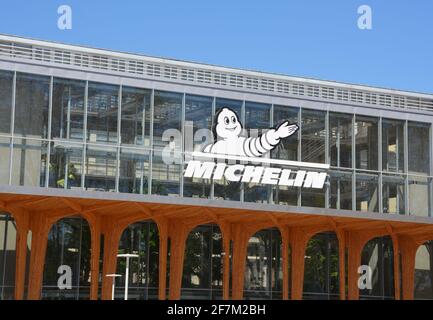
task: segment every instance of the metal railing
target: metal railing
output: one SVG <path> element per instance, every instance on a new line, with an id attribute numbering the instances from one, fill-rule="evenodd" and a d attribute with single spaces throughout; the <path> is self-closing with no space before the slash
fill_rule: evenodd
<path id="1" fill-rule="evenodd" d="M 425 98 L 418 95 L 404 92 L 395 94 L 365 89 L 349 88 L 345 86 L 317 84 L 301 80 L 297 81 L 289 79 L 285 80 L 283 76 L 255 76 L 253 72 L 243 72 L 235 70 L 226 72 L 210 66 L 196 64 L 198 67 L 190 67 L 176 61 L 164 60 L 164 62 L 158 63 L 149 58 L 139 56 L 135 59 L 131 58 L 123 58 L 108 54 L 99 54 L 86 51 L 64 49 L 51 45 L 42 46 L 30 44 L 21 39 L 21 41 L 0 41 L 0 57 L 16 61 L 16 59 L 38 61 L 66 67 L 90 71 L 94 70 L 110 72 L 118 72 L 148 79 L 162 79 L 170 81 L 184 82 L 223 88 L 241 89 L 249 91 L 280 95 L 288 95 L 294 97 L 302 97 L 317 98 L 329 101 L 365 104 L 378 106 L 424 110 L 433 110 L 433 99 Z"/>

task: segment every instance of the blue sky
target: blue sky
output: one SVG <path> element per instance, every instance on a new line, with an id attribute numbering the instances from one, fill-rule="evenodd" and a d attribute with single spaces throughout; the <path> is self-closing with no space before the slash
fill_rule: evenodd
<path id="1" fill-rule="evenodd" d="M 433 93 L 433 0 L 406 1 L 352 0 L 297 0 L 275 1 L 229 0 L 138 1 L 66 0 L 60 1 L 44 0 L 32 1 L 14 0 L 3 2 L 0 14 L 0 33 L 9 34 L 81 45 L 226 66 L 322 79 L 423 92 Z M 57 7 L 64 3 L 72 7 L 73 30 L 58 30 L 57 25 Z M 372 30 L 361 30 L 357 28 L 358 7 L 365 4 L 372 8 Z"/>

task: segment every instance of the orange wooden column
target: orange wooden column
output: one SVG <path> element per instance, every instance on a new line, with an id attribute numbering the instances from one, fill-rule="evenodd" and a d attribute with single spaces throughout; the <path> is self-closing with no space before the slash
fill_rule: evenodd
<path id="1" fill-rule="evenodd" d="M 233 245 L 232 268 L 232 300 L 239 300 L 243 298 L 244 283 L 245 267 L 246 261 L 247 249 L 249 238 L 249 233 L 247 233 L 242 225 L 238 224 L 234 226 L 233 233 Z"/>
<path id="2" fill-rule="evenodd" d="M 114 277 L 107 277 L 108 274 L 112 274 L 116 272 L 117 255 L 118 251 L 118 245 L 120 238 L 122 230 L 118 227 L 112 219 L 108 219 L 103 221 L 102 225 L 102 229 L 104 234 L 104 249 L 103 264 L 102 285 L 102 289 L 101 298 L 104 300 L 112 300 L 112 281 L 114 281 Z"/>
<path id="3" fill-rule="evenodd" d="M 290 279 L 289 268 L 289 262 L 290 236 L 288 227 L 281 227 L 280 230 L 281 235 L 282 239 L 282 257 L 283 279 L 283 286 L 282 291 L 283 297 L 282 295 L 283 300 L 288 300 L 289 298 L 289 283 Z"/>
<path id="4" fill-rule="evenodd" d="M 15 208 L 10 210 L 16 222 L 16 254 L 15 277 L 15 287 L 14 296 L 15 300 L 24 300 L 25 275 L 26 268 L 27 246 L 27 240 L 29 228 L 29 217 L 27 211 L 19 208 Z"/>
<path id="5" fill-rule="evenodd" d="M 32 214 L 30 217 L 30 228 L 32 232 L 31 252 L 30 265 L 30 272 L 28 292 L 28 300 L 39 300 L 40 298 L 41 292 L 46 251 L 48 234 L 50 225 L 47 219 L 41 214 Z"/>
<path id="6" fill-rule="evenodd" d="M 305 257 L 305 251 L 307 240 L 306 234 L 304 232 L 301 228 L 292 228 L 290 233 L 291 239 L 291 249 L 292 253 L 291 268 L 291 276 L 292 290 L 291 294 L 292 300 L 302 300 L 303 294 L 304 273 Z"/>
<path id="7" fill-rule="evenodd" d="M 179 300 L 181 296 L 181 292 L 182 278 L 184 259 L 185 249 L 185 245 L 186 239 L 188 235 L 188 231 L 184 224 L 175 221 L 171 221 L 169 225 L 169 236 L 171 241 L 170 250 L 170 261 L 169 290 L 169 300 Z"/>
<path id="8" fill-rule="evenodd" d="M 339 280 L 340 296 L 340 300 L 346 300 L 346 261 L 345 263 L 346 257 L 346 241 L 345 232 L 342 230 L 337 230 L 336 233 L 338 238 L 339 244 Z"/>
<path id="9" fill-rule="evenodd" d="M 90 296 L 90 300 L 98 300 L 99 275 L 99 268 L 100 248 L 101 240 L 100 242 L 101 232 L 101 222 L 99 217 L 89 221 L 91 228 L 91 260 L 90 264 L 91 270 Z"/>
<path id="10" fill-rule="evenodd" d="M 414 285 L 415 263 L 416 253 L 418 245 L 413 239 L 407 236 L 399 236 L 399 247 L 401 255 L 402 277 L 402 300 L 414 300 Z"/>
<path id="11" fill-rule="evenodd" d="M 348 300 L 359 300 L 359 293 L 358 280 L 359 278 L 358 269 L 361 264 L 361 255 L 363 247 L 365 242 L 360 236 L 360 235 L 354 232 L 347 232 L 348 250 Z"/>
<path id="12" fill-rule="evenodd" d="M 24 296 L 25 278 L 26 265 L 27 249 L 27 237 L 29 229 L 28 226 L 17 226 L 16 251 L 15 289 L 15 300 L 23 300 Z"/>
<path id="13" fill-rule="evenodd" d="M 161 219 L 157 221 L 159 232 L 159 281 L 158 296 L 159 300 L 166 300 L 166 291 L 167 283 L 166 285 L 167 273 L 167 261 L 168 239 L 168 224 L 166 219 Z"/>

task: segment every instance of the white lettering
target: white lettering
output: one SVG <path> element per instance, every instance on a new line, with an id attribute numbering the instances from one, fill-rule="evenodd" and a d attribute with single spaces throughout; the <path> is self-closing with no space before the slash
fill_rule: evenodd
<path id="1" fill-rule="evenodd" d="M 192 177 L 197 178 L 210 179 L 214 168 L 215 167 L 215 163 L 211 162 L 206 162 L 202 163 L 199 161 L 189 161 L 184 176 L 187 177 L 191 178 Z"/>
<path id="2" fill-rule="evenodd" d="M 246 166 L 245 169 L 242 179 L 242 182 L 253 183 L 259 183 L 263 173 L 264 167 Z"/>
<path id="3" fill-rule="evenodd" d="M 262 182 L 264 184 L 278 185 L 279 176 L 281 172 L 281 169 L 279 168 L 266 168 L 263 175 Z"/>
<path id="4" fill-rule="evenodd" d="M 240 181 L 241 177 L 241 175 L 237 175 L 236 172 L 240 171 L 242 174 L 242 170 L 243 172 L 245 166 L 243 165 L 232 165 L 228 167 L 225 172 L 225 178 L 229 181 L 236 182 Z"/>
<path id="5" fill-rule="evenodd" d="M 303 185 L 304 188 L 316 188 L 320 189 L 323 188 L 327 175 L 327 173 L 323 172 L 308 172 Z"/>

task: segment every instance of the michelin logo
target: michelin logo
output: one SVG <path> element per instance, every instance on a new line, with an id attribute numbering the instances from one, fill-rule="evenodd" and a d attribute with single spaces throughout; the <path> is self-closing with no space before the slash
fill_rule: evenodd
<path id="1" fill-rule="evenodd" d="M 184 174 L 184 177 L 203 179 L 221 180 L 225 179 L 232 182 L 238 182 L 285 186 L 322 189 L 327 177 L 327 172 L 309 171 L 275 167 L 269 165 L 275 163 L 283 163 L 298 167 L 315 165 L 317 167 L 329 168 L 329 165 L 303 163 L 299 162 L 269 159 L 262 157 L 278 146 L 282 141 L 296 133 L 299 128 L 297 124 L 290 124 L 287 120 L 275 128 L 271 128 L 257 137 L 245 137 L 241 136 L 243 128 L 238 116 L 235 111 L 225 107 L 216 112 L 216 122 L 213 135 L 217 137 L 217 141 L 206 146 L 201 155 L 210 158 L 214 157 L 213 161 L 206 161 L 190 160 Z M 232 160 L 264 162 L 266 166 L 258 166 L 239 164 L 230 164 L 214 160 L 222 158 Z"/>
<path id="2" fill-rule="evenodd" d="M 243 128 L 236 113 L 232 110 L 226 107 L 219 110 L 216 115 L 216 123 L 214 131 L 218 141 L 205 147 L 204 152 L 207 153 L 213 153 L 242 156 L 255 157 L 259 157 L 266 154 L 272 150 L 282 141 L 281 139 L 289 137 L 295 133 L 300 128 L 295 124 L 289 125 L 288 121 L 284 122 L 276 128 L 271 128 L 263 134 L 256 138 L 250 137 L 247 138 L 240 136 Z"/>

